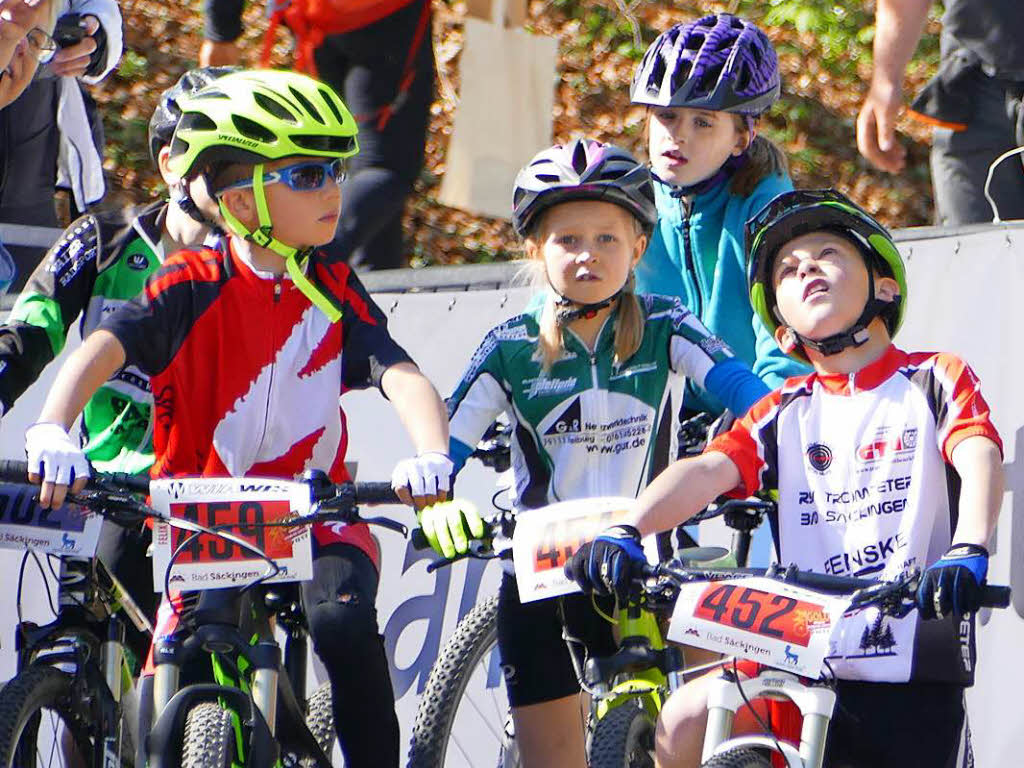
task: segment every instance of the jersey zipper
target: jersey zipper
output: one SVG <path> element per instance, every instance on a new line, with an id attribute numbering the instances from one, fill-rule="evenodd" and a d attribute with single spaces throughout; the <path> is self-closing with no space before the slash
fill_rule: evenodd
<path id="1" fill-rule="evenodd" d="M 848 377 L 848 382 L 850 396 L 856 394 L 855 377 L 855 373 L 851 372 Z"/>
<path id="2" fill-rule="evenodd" d="M 271 405 L 271 401 L 273 394 L 276 363 L 276 357 L 272 354 L 269 365 L 269 374 L 263 427 L 262 434 L 254 456 L 258 456 L 261 451 L 267 435 Z M 273 298 L 273 304 L 275 308 L 280 302 L 282 291 L 282 277 L 278 275 L 274 277 Z M 275 310 L 271 325 L 270 341 L 272 350 L 276 349 L 276 324 L 277 314 Z"/>
<path id="3" fill-rule="evenodd" d="M 682 219 L 682 233 L 684 264 L 686 271 L 685 278 L 692 283 L 695 299 L 695 306 L 692 310 L 694 315 L 699 319 L 703 321 L 702 313 L 703 309 L 703 298 L 700 280 L 696 270 L 691 238 L 690 225 L 690 212 L 692 208 L 692 203 L 681 196 L 679 200 Z"/>
<path id="4" fill-rule="evenodd" d="M 591 372 L 591 386 L 597 395 L 594 400 L 595 408 L 599 413 L 595 413 L 595 420 L 598 425 L 606 422 L 608 410 L 603 407 L 606 401 L 600 390 L 598 370 L 598 351 L 601 347 L 601 343 L 609 321 L 613 316 L 609 314 L 605 319 L 595 339 L 593 352 L 591 351 L 578 335 L 570 329 L 566 329 L 574 337 L 581 348 L 588 354 Z M 592 472 L 588 474 L 590 490 L 590 495 L 599 495 L 603 492 L 599 484 L 600 478 L 600 473 Z M 585 418 L 581 409 L 581 420 L 585 422 Z M 585 426 L 581 423 L 581 429 Z M 601 447 L 597 445 L 599 452 Z"/>

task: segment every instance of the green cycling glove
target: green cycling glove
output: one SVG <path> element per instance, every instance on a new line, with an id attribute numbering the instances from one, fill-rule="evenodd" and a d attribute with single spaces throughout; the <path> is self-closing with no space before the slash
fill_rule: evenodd
<path id="1" fill-rule="evenodd" d="M 448 559 L 464 554 L 468 551 L 470 541 L 483 538 L 485 534 L 485 525 L 474 504 L 467 500 L 456 499 L 449 501 L 440 502 L 422 509 L 417 514 L 422 531 L 431 547 L 439 554 Z"/>

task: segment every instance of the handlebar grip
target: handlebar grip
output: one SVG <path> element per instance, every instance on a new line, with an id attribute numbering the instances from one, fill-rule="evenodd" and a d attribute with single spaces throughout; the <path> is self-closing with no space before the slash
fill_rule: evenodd
<path id="1" fill-rule="evenodd" d="M 401 503 L 389 482 L 358 482 L 354 483 L 356 504 L 397 504 Z"/>
<path id="2" fill-rule="evenodd" d="M 1005 608 L 1010 605 L 1011 597 L 1011 587 L 1007 586 L 985 585 L 982 589 L 981 605 L 984 607 L 997 608 Z"/>
<path id="3" fill-rule="evenodd" d="M 0 481 L 18 483 L 28 483 L 28 465 L 26 461 L 18 460 L 0 460 Z"/>
<path id="4" fill-rule="evenodd" d="M 124 473 L 94 473 L 87 484 L 86 488 L 96 488 L 96 482 L 101 481 L 127 491 L 147 494 L 149 490 L 150 478 L 144 475 L 139 475 Z M 26 461 L 18 460 L 0 460 L 0 481 L 18 483 L 28 483 L 28 465 Z"/>
<path id="5" fill-rule="evenodd" d="M 426 536 L 421 528 L 415 528 L 411 531 L 410 540 L 414 549 L 419 550 L 426 550 L 431 548 Z"/>

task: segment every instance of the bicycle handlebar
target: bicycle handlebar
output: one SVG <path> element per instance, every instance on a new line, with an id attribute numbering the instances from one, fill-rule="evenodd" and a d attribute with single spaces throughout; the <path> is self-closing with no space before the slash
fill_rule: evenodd
<path id="1" fill-rule="evenodd" d="M 382 526 L 406 534 L 407 530 L 405 525 L 389 518 L 375 517 L 365 518 L 352 511 L 360 504 L 396 504 L 400 502 L 389 482 L 353 482 L 334 484 L 324 478 L 308 477 L 302 481 L 309 485 L 315 501 L 319 502 L 317 510 L 307 516 L 288 523 L 294 525 L 341 520 L 345 522 L 363 522 Z M 150 481 L 148 477 L 126 473 L 94 473 L 87 482 L 86 489 L 103 495 L 112 493 L 112 489 L 123 492 L 143 494 L 149 494 Z M 14 460 L 0 460 L 0 482 L 28 484 L 28 465 L 26 461 Z M 138 513 L 144 517 L 161 518 L 159 514 L 152 510 L 147 514 L 142 511 L 143 505 L 139 505 Z"/>
<path id="2" fill-rule="evenodd" d="M 92 473 L 86 487 L 91 490 L 102 490 L 104 484 L 115 486 L 131 492 L 148 493 L 149 487 L 149 478 L 142 476 L 126 473 Z M 27 484 L 29 469 L 27 461 L 18 460 L 0 460 L 0 481 Z"/>
<path id="3" fill-rule="evenodd" d="M 862 607 L 892 598 L 914 598 L 920 573 L 914 572 L 894 581 L 832 575 L 799 570 L 795 568 L 781 569 L 777 567 L 761 568 L 735 568 L 707 569 L 680 567 L 669 563 L 645 567 L 643 574 L 644 578 L 664 577 L 677 584 L 701 581 L 719 581 L 746 576 L 761 576 L 772 578 L 819 591 L 840 594 L 861 593 L 861 599 L 855 601 L 855 607 Z M 980 603 L 982 607 L 1005 608 L 1010 605 L 1011 588 L 1007 586 L 982 584 Z"/>

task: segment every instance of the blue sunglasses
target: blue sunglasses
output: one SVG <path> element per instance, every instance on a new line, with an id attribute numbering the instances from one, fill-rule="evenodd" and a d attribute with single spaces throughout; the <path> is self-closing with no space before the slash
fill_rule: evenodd
<path id="1" fill-rule="evenodd" d="M 331 160 L 317 161 L 305 161 L 284 167 L 263 174 L 263 181 L 264 185 L 281 182 L 287 185 L 292 191 L 313 191 L 321 189 L 330 179 L 339 185 L 346 177 L 346 166 L 342 159 L 336 158 Z M 226 186 L 221 191 L 237 188 L 248 188 L 253 186 L 253 179 L 247 179 Z"/>

